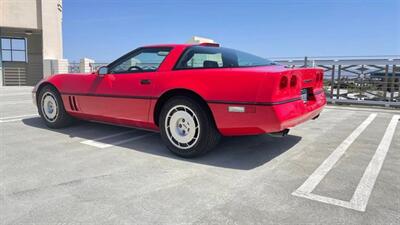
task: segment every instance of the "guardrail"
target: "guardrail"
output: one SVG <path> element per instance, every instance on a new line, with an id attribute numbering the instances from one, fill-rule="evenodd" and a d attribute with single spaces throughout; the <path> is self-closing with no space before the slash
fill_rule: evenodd
<path id="1" fill-rule="evenodd" d="M 89 63 L 89 70 L 91 71 L 81 71 L 83 68 L 81 64 L 82 63 L 76 62 L 70 62 L 68 68 L 69 73 L 78 73 L 93 72 L 97 71 L 97 70 L 99 67 L 107 65 L 109 63 Z"/>
<path id="2" fill-rule="evenodd" d="M 93 72 L 97 71 L 99 67 L 104 66 L 105 66 L 109 63 L 90 63 L 89 65 L 91 69 L 91 72 Z"/>
<path id="3" fill-rule="evenodd" d="M 68 66 L 68 72 L 71 73 L 80 73 L 80 63 L 74 62 L 70 62 Z"/>
<path id="4" fill-rule="evenodd" d="M 319 67 L 324 69 L 324 89 L 329 102 L 335 104 L 350 104 L 371 105 L 391 107 L 400 107 L 400 56 L 383 56 L 379 57 L 315 57 L 311 58 L 307 57 L 303 58 L 278 58 L 274 61 L 289 67 Z"/>

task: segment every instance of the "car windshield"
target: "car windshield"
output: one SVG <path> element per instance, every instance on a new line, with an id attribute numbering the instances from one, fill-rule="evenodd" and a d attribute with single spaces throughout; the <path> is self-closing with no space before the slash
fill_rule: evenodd
<path id="1" fill-rule="evenodd" d="M 232 49 L 220 47 L 194 46 L 187 49 L 183 54 L 180 60 L 176 65 L 176 69 L 204 68 L 226 68 L 249 67 L 262 66 L 277 65 L 273 61 L 257 56 L 244 52 Z"/>

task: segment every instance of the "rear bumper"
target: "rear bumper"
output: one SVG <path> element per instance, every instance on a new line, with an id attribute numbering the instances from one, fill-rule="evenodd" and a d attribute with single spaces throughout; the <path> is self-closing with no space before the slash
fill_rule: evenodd
<path id="1" fill-rule="evenodd" d="M 290 128 L 312 119 L 321 113 L 326 103 L 325 93 L 321 92 L 322 93 L 314 94 L 312 99 L 305 103 L 301 100 L 298 100 L 280 104 L 266 105 L 234 105 L 245 107 L 245 112 L 228 112 L 228 108 L 231 104 L 210 103 L 209 105 L 213 114 L 218 129 L 222 135 L 227 136 L 249 135 L 253 135 L 267 133 L 278 132 L 282 130 Z"/>

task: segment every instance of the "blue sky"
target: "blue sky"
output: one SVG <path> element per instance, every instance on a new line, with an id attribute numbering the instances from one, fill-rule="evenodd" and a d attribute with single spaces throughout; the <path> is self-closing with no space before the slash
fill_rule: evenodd
<path id="1" fill-rule="evenodd" d="M 83 57 L 88 57 L 103 62 L 108 62 L 141 45 L 161 43 L 183 43 L 194 35 L 212 38 L 224 46 L 247 51 L 265 57 L 339 56 L 400 55 L 400 0 L 253 0 L 200 0 L 196 1 L 186 0 L 63 0 L 63 23 L 64 57 L 73 62 Z"/>

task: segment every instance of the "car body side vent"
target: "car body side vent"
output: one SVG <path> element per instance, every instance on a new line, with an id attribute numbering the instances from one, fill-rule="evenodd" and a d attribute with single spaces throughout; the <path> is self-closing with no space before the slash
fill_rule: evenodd
<path id="1" fill-rule="evenodd" d="M 70 107 L 73 111 L 75 111 L 74 104 L 73 106 L 72 100 L 72 96 L 68 96 Z"/>
<path id="2" fill-rule="evenodd" d="M 73 111 L 79 111 L 79 109 L 78 109 L 75 96 L 70 96 L 68 97 L 69 99 L 69 103 L 72 110 Z"/>

